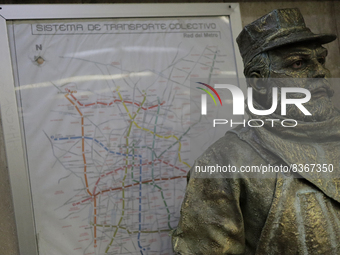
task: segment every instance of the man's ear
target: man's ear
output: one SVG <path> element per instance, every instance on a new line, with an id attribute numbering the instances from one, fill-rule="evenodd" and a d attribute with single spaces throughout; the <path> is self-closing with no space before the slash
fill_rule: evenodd
<path id="1" fill-rule="evenodd" d="M 258 72 L 255 71 L 250 74 L 250 78 L 248 80 L 248 84 L 255 90 L 257 94 L 262 95 L 266 95 L 267 93 L 267 88 L 265 80 L 259 72 Z"/>

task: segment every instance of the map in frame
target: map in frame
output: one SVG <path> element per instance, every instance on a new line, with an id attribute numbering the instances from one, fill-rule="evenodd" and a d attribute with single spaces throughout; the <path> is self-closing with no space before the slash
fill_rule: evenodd
<path id="1" fill-rule="evenodd" d="M 190 119 L 190 79 L 202 79 L 209 84 L 216 78 L 237 76 L 229 17 L 222 17 L 126 19 L 14 21 L 10 26 L 17 96 L 26 149 L 34 212 L 39 254 L 57 255 L 72 254 L 96 255 L 113 254 L 172 254 L 170 231 L 176 228 L 186 185 L 186 175 L 193 163 L 190 154 L 192 143 L 189 138 L 198 136 L 202 129 L 197 128 L 198 120 Z"/>

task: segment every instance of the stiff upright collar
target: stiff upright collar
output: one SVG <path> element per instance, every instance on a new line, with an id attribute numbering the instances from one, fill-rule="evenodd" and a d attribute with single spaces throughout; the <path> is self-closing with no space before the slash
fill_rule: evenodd
<path id="1" fill-rule="evenodd" d="M 298 171 L 294 172 L 314 184 L 328 196 L 339 202 L 340 202 L 340 115 L 326 121 L 320 122 L 299 122 L 297 126 L 293 127 L 283 127 L 279 124 L 274 124 L 273 128 L 271 122 L 267 122 L 263 127 L 253 128 L 250 127 L 237 131 L 239 138 L 250 144 L 255 142 L 263 148 L 278 157 L 290 167 L 297 166 Z M 281 122 L 284 118 L 278 115 L 268 116 L 257 116 L 249 112 L 248 113 L 252 119 L 279 119 Z M 261 154 L 261 150 L 252 145 L 255 150 Z M 243 134 L 242 130 L 247 131 L 248 135 Z M 301 165 L 304 171 L 299 171 Z M 318 169 L 321 165 L 321 171 Z"/>

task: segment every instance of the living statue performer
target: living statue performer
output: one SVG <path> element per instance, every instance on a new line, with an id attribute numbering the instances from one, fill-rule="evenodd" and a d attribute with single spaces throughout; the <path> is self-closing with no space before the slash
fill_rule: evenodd
<path id="1" fill-rule="evenodd" d="M 335 40 L 336 36 L 332 34 L 314 34 L 305 25 L 303 17 L 298 9 L 277 9 L 244 27 L 237 40 L 244 64 L 244 74 L 248 79 L 247 84 L 252 87 L 254 109 L 269 109 L 272 104 L 272 87 L 278 87 L 278 92 L 283 87 L 297 87 L 309 90 L 311 94 L 310 100 L 302 105 L 313 115 L 305 115 L 295 105 L 287 105 L 287 115 L 281 114 L 279 101 L 277 110 L 268 116 L 257 116 L 248 110 L 249 119 L 275 119 L 280 121 L 271 122 L 265 121 L 264 126 L 255 128 L 241 125 L 228 132 L 199 157 L 190 171 L 186 193 L 181 209 L 181 217 L 177 228 L 172 234 L 173 247 L 176 254 L 212 254 L 216 255 L 229 254 L 282 255 L 309 254 L 340 254 L 340 179 L 333 176 L 340 176 L 340 119 L 338 111 L 331 102 L 333 91 L 327 79 L 331 73 L 324 67 L 327 51 L 322 45 Z M 238 170 L 242 166 L 296 166 L 288 171 L 274 173 L 274 178 L 251 178 L 246 173 L 238 172 L 232 173 L 226 178 L 203 178 L 200 172 L 195 172 L 195 166 L 236 166 Z M 294 119 L 299 124 L 294 127 L 285 128 L 279 122 L 285 119 Z M 313 164 L 325 167 L 327 171 L 311 171 Z M 310 167 L 309 171 L 296 171 L 298 165 Z M 292 93 L 290 98 L 301 98 L 301 93 Z M 327 169 L 331 164 L 334 168 L 332 174 Z M 282 82 L 282 78 L 288 78 L 288 83 Z M 272 82 L 259 82 L 270 78 Z"/>

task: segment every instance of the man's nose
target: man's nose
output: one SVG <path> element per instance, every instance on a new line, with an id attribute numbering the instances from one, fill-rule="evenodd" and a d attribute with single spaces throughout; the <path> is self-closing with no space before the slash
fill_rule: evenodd
<path id="1" fill-rule="evenodd" d="M 314 59 L 312 69 L 312 78 L 325 78 L 325 77 L 329 71 L 325 68 L 323 64 L 318 61 L 318 59 Z"/>

